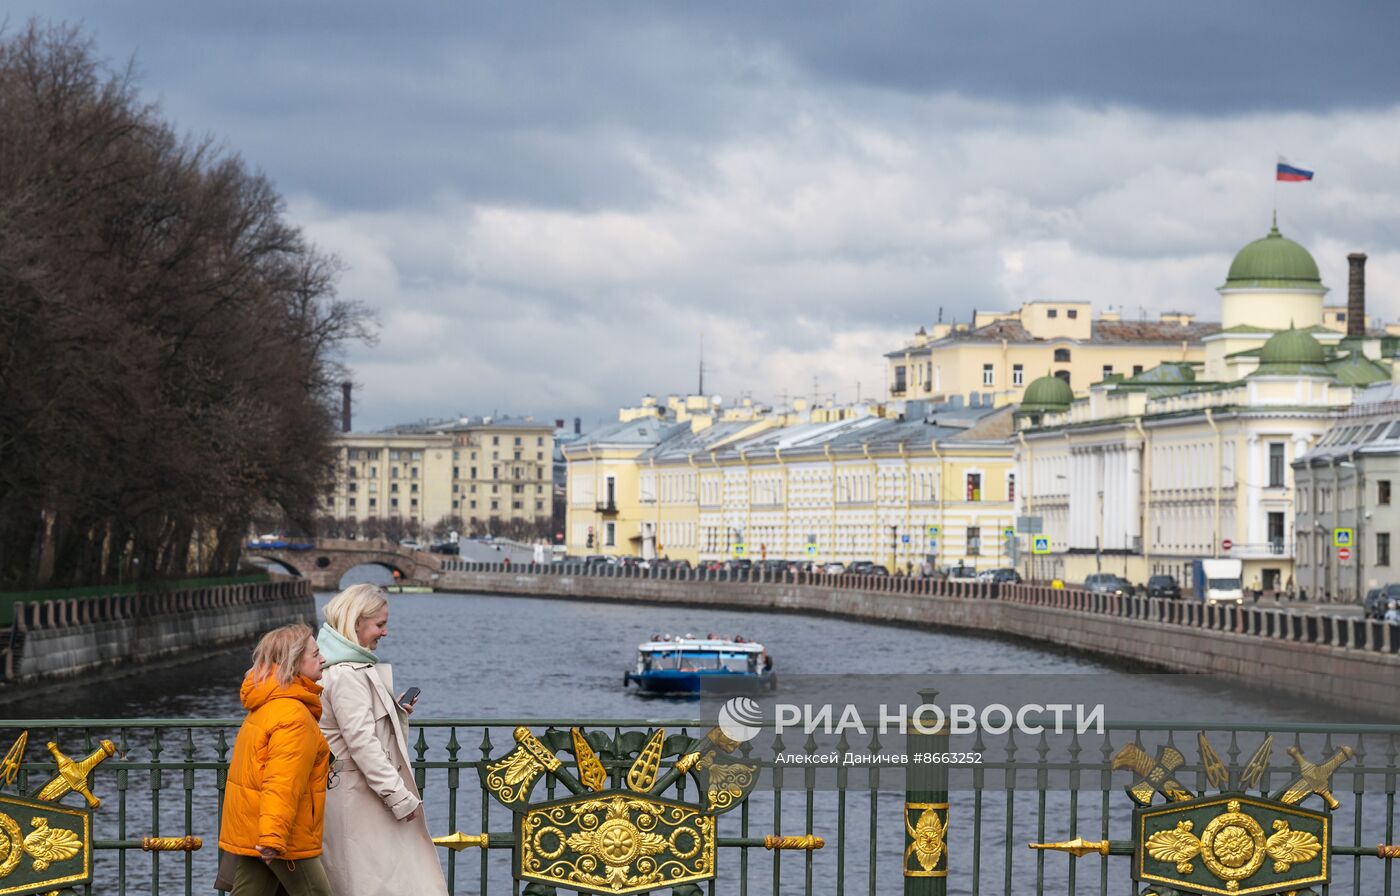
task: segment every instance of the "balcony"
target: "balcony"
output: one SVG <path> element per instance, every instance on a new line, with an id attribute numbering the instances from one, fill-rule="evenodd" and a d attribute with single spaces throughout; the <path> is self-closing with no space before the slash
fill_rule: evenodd
<path id="1" fill-rule="evenodd" d="M 607 499 L 609 500 L 596 502 L 595 511 L 600 514 L 605 515 L 615 515 L 619 512 L 613 499 Z"/>
<path id="2" fill-rule="evenodd" d="M 1241 559 L 1247 559 L 1292 558 L 1294 554 L 1294 543 L 1281 539 L 1273 539 L 1267 542 L 1257 543 L 1234 543 L 1229 551 L 1223 552 L 1225 556 Z"/>

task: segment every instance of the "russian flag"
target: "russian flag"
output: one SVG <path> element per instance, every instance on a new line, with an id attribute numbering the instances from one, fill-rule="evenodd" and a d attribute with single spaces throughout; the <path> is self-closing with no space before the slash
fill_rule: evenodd
<path id="1" fill-rule="evenodd" d="M 1314 175 L 1313 171 L 1300 168 L 1281 160 L 1277 164 L 1276 181 L 1293 182 L 1311 181 Z"/>

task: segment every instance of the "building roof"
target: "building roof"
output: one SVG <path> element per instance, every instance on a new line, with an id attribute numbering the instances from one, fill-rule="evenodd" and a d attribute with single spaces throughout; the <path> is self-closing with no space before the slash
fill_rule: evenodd
<path id="1" fill-rule="evenodd" d="M 671 422 L 660 421 L 653 418 L 642 418 L 623 422 L 615 422 L 600 427 L 569 443 L 565 448 L 571 452 L 590 445 L 655 445 L 678 428 L 689 430 L 688 426 Z"/>
<path id="2" fill-rule="evenodd" d="M 1219 331 L 1221 326 L 1215 322 L 1195 322 L 1184 324 L 1168 321 L 1112 321 L 1096 320 L 1092 322 L 1090 340 L 1080 340 L 1069 337 L 1035 338 L 1019 320 L 1003 319 L 994 321 L 977 328 L 954 331 L 940 339 L 920 347 L 896 350 L 885 354 L 887 358 L 929 354 L 932 347 L 974 342 L 1006 342 L 1024 344 L 1049 344 L 1054 342 L 1116 344 L 1140 344 L 1199 343 L 1203 338 Z"/>
<path id="3" fill-rule="evenodd" d="M 1237 253 L 1231 265 L 1223 288 L 1321 288 L 1322 284 L 1315 260 L 1303 246 L 1282 236 L 1275 221 L 1267 235 L 1248 244 Z"/>

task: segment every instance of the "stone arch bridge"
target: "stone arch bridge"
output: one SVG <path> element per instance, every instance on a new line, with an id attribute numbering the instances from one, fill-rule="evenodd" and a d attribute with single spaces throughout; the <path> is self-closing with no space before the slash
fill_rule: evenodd
<path id="1" fill-rule="evenodd" d="M 265 558 L 285 567 L 295 575 L 309 580 L 315 590 L 336 590 L 346 572 L 359 565 L 378 565 L 389 570 L 400 585 L 433 585 L 441 569 L 441 557 L 428 552 L 412 549 L 387 540 L 318 539 L 304 542 L 281 542 L 265 545 L 250 542 L 245 548 L 245 556 Z"/>

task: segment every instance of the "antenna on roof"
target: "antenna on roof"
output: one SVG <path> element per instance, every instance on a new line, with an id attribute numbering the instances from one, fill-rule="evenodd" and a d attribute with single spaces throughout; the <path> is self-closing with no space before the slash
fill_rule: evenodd
<path id="1" fill-rule="evenodd" d="M 703 342 L 703 331 L 700 334 L 699 358 L 698 381 L 698 386 L 697 395 L 705 395 L 704 382 Z"/>
<path id="2" fill-rule="evenodd" d="M 939 305 L 937 322 L 941 324 L 943 320 L 943 307 Z"/>

